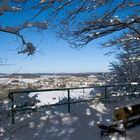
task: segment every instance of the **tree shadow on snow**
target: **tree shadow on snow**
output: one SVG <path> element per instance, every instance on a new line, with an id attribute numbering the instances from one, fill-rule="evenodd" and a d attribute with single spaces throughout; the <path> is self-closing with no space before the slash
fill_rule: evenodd
<path id="1" fill-rule="evenodd" d="M 11 114 L 10 112 L 6 119 L 3 114 L 3 119 L 0 123 L 1 127 L 0 128 L 0 139 L 7 140 L 7 139 L 16 140 L 24 140 L 28 139 L 39 140 L 84 140 L 90 140 L 97 139 L 95 140 L 104 139 L 111 139 L 111 137 L 101 137 L 100 134 L 100 129 L 95 125 L 99 121 L 105 123 L 111 123 L 111 120 L 113 112 L 113 108 L 115 108 L 115 105 L 106 105 L 102 103 L 98 102 L 88 102 L 84 103 L 70 104 L 71 109 L 71 113 L 68 113 L 68 105 L 50 106 L 33 110 L 29 110 L 15 113 L 15 124 L 11 124 Z M 40 101 L 34 96 L 32 96 L 30 100 L 32 101 L 30 105 L 31 106 Z M 58 101 L 57 104 L 67 102 L 67 98 L 64 98 Z M 23 99 L 26 97 L 22 97 L 22 99 L 26 101 L 26 106 L 27 104 L 27 100 Z M 71 102 L 75 101 L 75 99 L 71 99 Z"/>

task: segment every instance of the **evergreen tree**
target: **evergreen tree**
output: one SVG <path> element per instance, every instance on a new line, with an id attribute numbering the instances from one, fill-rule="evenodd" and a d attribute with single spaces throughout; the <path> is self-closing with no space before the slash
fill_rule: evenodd
<path id="1" fill-rule="evenodd" d="M 130 38 L 124 41 L 124 40 L 119 42 L 118 40 L 118 47 L 120 48 L 120 52 L 116 54 L 117 62 L 112 62 L 110 66 L 111 68 L 111 83 L 129 83 L 136 82 L 140 83 L 140 44 L 140 40 L 136 40 L 136 38 L 134 37 L 132 38 L 130 40 Z"/>

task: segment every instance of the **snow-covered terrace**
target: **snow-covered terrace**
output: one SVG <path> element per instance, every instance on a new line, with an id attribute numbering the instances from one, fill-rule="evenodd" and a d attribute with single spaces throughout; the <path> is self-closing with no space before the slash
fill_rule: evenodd
<path id="1" fill-rule="evenodd" d="M 140 135 L 139 131 L 140 129 L 140 125 L 135 126 L 135 127 L 128 130 L 125 138 L 116 133 L 109 136 L 103 137 L 100 136 L 100 130 L 97 126 L 96 123 L 100 121 L 105 124 L 110 124 L 112 121 L 113 112 L 116 107 L 135 104 L 139 103 L 139 98 L 131 98 L 120 96 L 122 94 L 117 94 L 117 96 L 112 96 L 109 100 L 109 102 L 102 102 L 98 100 L 95 100 L 88 102 L 73 104 L 71 104 L 71 111 L 69 114 L 67 109 L 67 105 L 57 106 L 49 106 L 46 108 L 39 108 L 34 111 L 29 110 L 16 113 L 15 118 L 16 121 L 14 125 L 11 122 L 11 113 L 6 110 L 0 114 L 0 139 L 3 140 L 28 140 L 26 139 L 33 140 L 94 140 L 92 139 L 99 140 L 139 140 Z M 46 94 L 38 92 L 36 93 L 31 93 L 29 97 L 36 97 L 37 101 L 37 106 L 43 105 L 47 103 L 51 104 L 64 102 L 67 95 L 67 93 L 58 91 L 54 92 Z M 85 91 L 81 90 L 78 91 L 74 90 L 71 94 L 74 99 L 79 98 L 78 95 L 82 97 L 86 97 L 94 89 L 85 89 Z M 0 102 L 4 108 L 8 105 L 8 101 Z M 25 102 L 25 98 L 21 99 Z M 18 103 L 19 98 L 16 98 Z"/>

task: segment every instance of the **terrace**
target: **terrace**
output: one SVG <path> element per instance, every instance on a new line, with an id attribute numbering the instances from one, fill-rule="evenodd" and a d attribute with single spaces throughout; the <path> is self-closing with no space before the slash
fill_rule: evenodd
<path id="1" fill-rule="evenodd" d="M 117 134 L 110 135 L 109 137 L 101 137 L 99 128 L 95 124 L 100 121 L 105 124 L 110 124 L 112 121 L 112 117 L 113 111 L 116 107 L 135 104 L 139 102 L 140 93 L 139 91 L 140 85 L 107 85 L 105 86 L 84 87 L 76 88 L 54 89 L 32 90 L 20 91 L 14 92 L 10 92 L 9 95 L 11 101 L 3 102 L 3 106 L 8 109 L 0 117 L 1 130 L 0 131 L 0 139 L 6 139 L 10 137 L 12 139 L 52 139 L 56 139 L 60 140 L 65 139 L 69 140 L 74 139 L 74 140 L 79 139 L 83 140 L 88 139 L 88 140 L 95 139 L 106 139 L 104 140 L 115 139 L 124 140 L 124 137 Z M 133 139 L 133 137 L 138 138 L 140 136 L 138 132 L 140 126 L 136 126 L 136 127 L 132 129 L 127 131 L 127 139 Z M 24 133 L 24 135 L 21 134 Z"/>

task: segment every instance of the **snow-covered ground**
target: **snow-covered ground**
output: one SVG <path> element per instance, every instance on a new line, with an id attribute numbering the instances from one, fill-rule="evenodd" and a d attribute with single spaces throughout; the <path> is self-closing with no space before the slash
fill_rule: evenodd
<path id="1" fill-rule="evenodd" d="M 20 95 L 18 94 L 14 94 L 15 105 L 20 106 L 22 106 L 29 103 L 29 105 L 32 101 L 32 103 L 35 102 L 35 105 L 39 107 L 40 106 L 54 104 L 62 102 L 67 102 L 68 95 L 68 91 L 66 90 L 62 90 L 58 91 L 54 91 L 40 92 L 32 92 L 29 94 L 25 94 L 27 93 L 20 94 L 22 96 L 18 96 Z M 72 101 L 75 100 L 84 100 L 89 99 L 95 96 L 95 92 L 97 94 L 101 92 L 98 90 L 92 89 L 94 88 L 90 88 L 88 89 L 82 89 L 70 90 L 70 97 Z"/>
<path id="2" fill-rule="evenodd" d="M 29 78 L 31 79 L 27 78 L 0 78 L 0 84 L 2 84 L 6 82 L 6 83 L 10 83 L 14 80 L 18 80 L 19 82 L 32 83 L 33 83 L 37 81 L 43 79 L 41 78 Z"/>
<path id="3" fill-rule="evenodd" d="M 40 108 L 35 111 L 16 112 L 15 119 L 16 120 L 15 124 L 11 124 L 11 113 L 4 109 L 7 108 L 8 101 L 4 101 L 0 102 L 2 111 L 0 117 L 0 140 L 139 140 L 140 136 L 139 129 L 140 131 L 140 125 L 135 126 L 126 132 L 126 138 L 123 137 L 116 133 L 109 136 L 103 137 L 100 136 L 100 130 L 97 126 L 96 123 L 100 121 L 105 124 L 109 124 L 112 122 L 112 118 L 113 112 L 116 107 L 139 103 L 139 99 L 133 99 L 129 100 L 119 100 L 118 102 L 104 103 L 98 101 L 94 101 L 87 103 L 80 103 L 71 105 L 71 114 L 67 113 L 67 105 L 51 107 L 44 108 L 40 109 Z M 30 98 L 35 96 L 38 101 L 38 106 L 48 103 L 55 103 L 62 102 L 63 98 L 67 97 L 67 93 L 63 91 L 62 95 L 58 92 L 52 92 L 47 98 L 45 93 L 30 93 Z M 90 91 L 79 91 L 80 95 L 85 95 Z M 74 97 L 78 97 L 75 90 L 71 93 Z M 26 100 L 23 97 L 22 100 Z"/>

